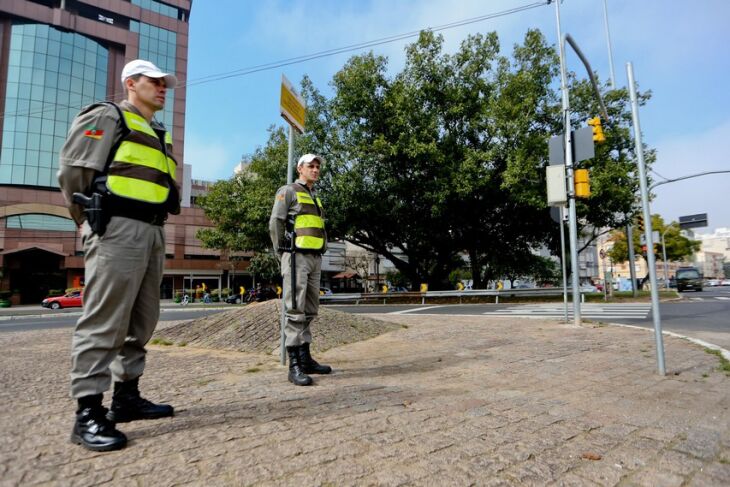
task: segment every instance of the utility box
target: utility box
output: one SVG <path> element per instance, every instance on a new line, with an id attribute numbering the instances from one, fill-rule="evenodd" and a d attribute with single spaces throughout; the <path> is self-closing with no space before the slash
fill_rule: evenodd
<path id="1" fill-rule="evenodd" d="M 547 200 L 549 206 L 564 206 L 567 202 L 567 195 L 565 177 L 565 165 L 551 165 L 546 167 Z"/>

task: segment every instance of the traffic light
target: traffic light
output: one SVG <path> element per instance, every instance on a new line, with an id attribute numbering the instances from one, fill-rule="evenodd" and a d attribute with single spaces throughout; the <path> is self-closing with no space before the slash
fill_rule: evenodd
<path id="1" fill-rule="evenodd" d="M 588 169 L 576 169 L 574 173 L 575 196 L 578 198 L 587 198 L 590 196 L 589 173 Z"/>
<path id="2" fill-rule="evenodd" d="M 644 219 L 642 215 L 637 215 L 636 220 L 636 225 L 640 233 L 643 233 L 645 229 L 644 223 Z"/>
<path id="3" fill-rule="evenodd" d="M 592 127 L 593 141 L 600 143 L 605 142 L 606 139 L 604 134 L 602 128 L 600 117 L 596 116 L 596 117 L 589 119 L 587 123 Z"/>

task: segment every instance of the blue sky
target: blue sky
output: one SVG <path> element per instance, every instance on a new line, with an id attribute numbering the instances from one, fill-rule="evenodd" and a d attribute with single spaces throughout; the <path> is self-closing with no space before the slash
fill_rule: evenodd
<path id="1" fill-rule="evenodd" d="M 639 111 L 644 142 L 659 151 L 654 171 L 667 179 L 708 171 L 730 169 L 730 38 L 730 2 L 723 0 L 699 0 L 692 2 L 676 0 L 607 0 L 616 85 L 627 86 L 626 62 L 632 62 L 640 89 L 652 89 L 653 99 Z M 194 0 L 190 21 L 188 81 L 193 83 L 200 78 L 493 13 L 533 3 L 534 0 L 302 0 L 296 1 Z M 325 94 L 329 94 L 329 82 L 350 56 L 364 51 L 347 53 L 228 79 L 188 87 L 184 162 L 193 165 L 193 178 L 215 180 L 229 177 L 240 158 L 266 143 L 268 126 L 284 124 L 278 112 L 280 79 L 284 73 L 296 87 L 306 73 Z M 658 186 L 651 210 L 669 220 L 695 213 L 708 213 L 710 225 L 703 232 L 730 225 L 730 206 L 727 195 L 730 184 L 730 174 L 721 174 Z M 562 29 L 573 36 L 602 79 L 609 79 L 609 67 L 603 18 L 603 0 L 564 0 L 561 5 Z M 504 55 L 510 53 L 514 42 L 520 42 L 528 28 L 539 28 L 553 44 L 556 40 L 555 6 L 550 5 L 503 17 L 442 31 L 447 51 L 453 51 L 469 33 L 497 31 Z M 393 74 L 403 68 L 403 48 L 413 38 L 372 48 L 377 54 L 388 55 Z M 585 72 L 577 57 L 568 50 L 568 68 L 581 74 Z"/>

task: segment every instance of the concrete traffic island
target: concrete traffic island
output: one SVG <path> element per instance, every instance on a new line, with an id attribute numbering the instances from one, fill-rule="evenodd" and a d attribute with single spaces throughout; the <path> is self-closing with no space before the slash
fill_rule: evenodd
<path id="1" fill-rule="evenodd" d="M 119 425 L 131 440 L 126 450 L 93 454 L 68 442 L 74 406 L 68 395 L 70 329 L 0 333 L 0 406 L 0 486 L 9 485 L 339 485 L 730 485 L 730 377 L 718 370 L 718 358 L 697 345 L 672 337 L 665 338 L 667 377 L 657 376 L 651 332 L 608 326 L 569 327 L 553 321 L 492 318 L 477 316 L 378 315 L 376 319 L 393 323 L 396 329 L 367 340 L 336 346 L 317 356 L 336 369 L 331 376 L 318 376 L 313 387 L 292 387 L 276 354 L 228 351 L 193 347 L 192 342 L 150 346 L 147 371 L 139 383 L 146 397 L 175 405 L 176 417 Z"/>
<path id="2" fill-rule="evenodd" d="M 259 303 L 254 303 L 228 311 L 181 323 L 157 330 L 152 341 L 174 345 L 186 345 L 209 349 L 264 353 L 278 353 L 279 349 L 281 318 L 281 300 L 272 300 Z M 319 352 L 346 344 L 369 339 L 400 327 L 395 324 L 375 319 L 362 315 L 355 315 L 331 309 L 320 307 L 320 314 L 312 323 L 313 340 L 312 351 Z"/>

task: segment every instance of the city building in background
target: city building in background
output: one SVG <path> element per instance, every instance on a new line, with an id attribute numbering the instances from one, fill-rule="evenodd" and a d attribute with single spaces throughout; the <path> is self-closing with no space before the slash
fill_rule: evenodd
<path id="1" fill-rule="evenodd" d="M 57 183 L 58 157 L 72 120 L 82 107 L 100 100 L 120 101 L 125 98 L 120 71 L 128 61 L 138 58 L 150 60 L 162 69 L 176 74 L 182 84 L 169 92 L 165 109 L 156 116 L 171 131 L 176 159 L 184 162 L 184 139 L 189 20 L 192 0 L 0 0 L 0 270 L 0 290 L 12 290 L 14 303 L 39 303 L 51 289 L 62 289 L 83 285 L 84 265 L 80 234 L 68 213 Z M 231 270 L 242 280 L 245 276 L 246 258 L 230 262 L 226 255 L 203 248 L 195 236 L 197 229 L 212 225 L 193 201 L 208 188 L 206 184 L 191 180 L 190 164 L 179 164 L 177 178 L 183 185 L 183 209 L 180 215 L 171 216 L 165 228 L 167 240 L 165 277 L 162 286 L 162 297 L 171 297 L 173 289 L 190 288 L 205 281 L 209 288 L 215 289 L 228 283 Z"/>

